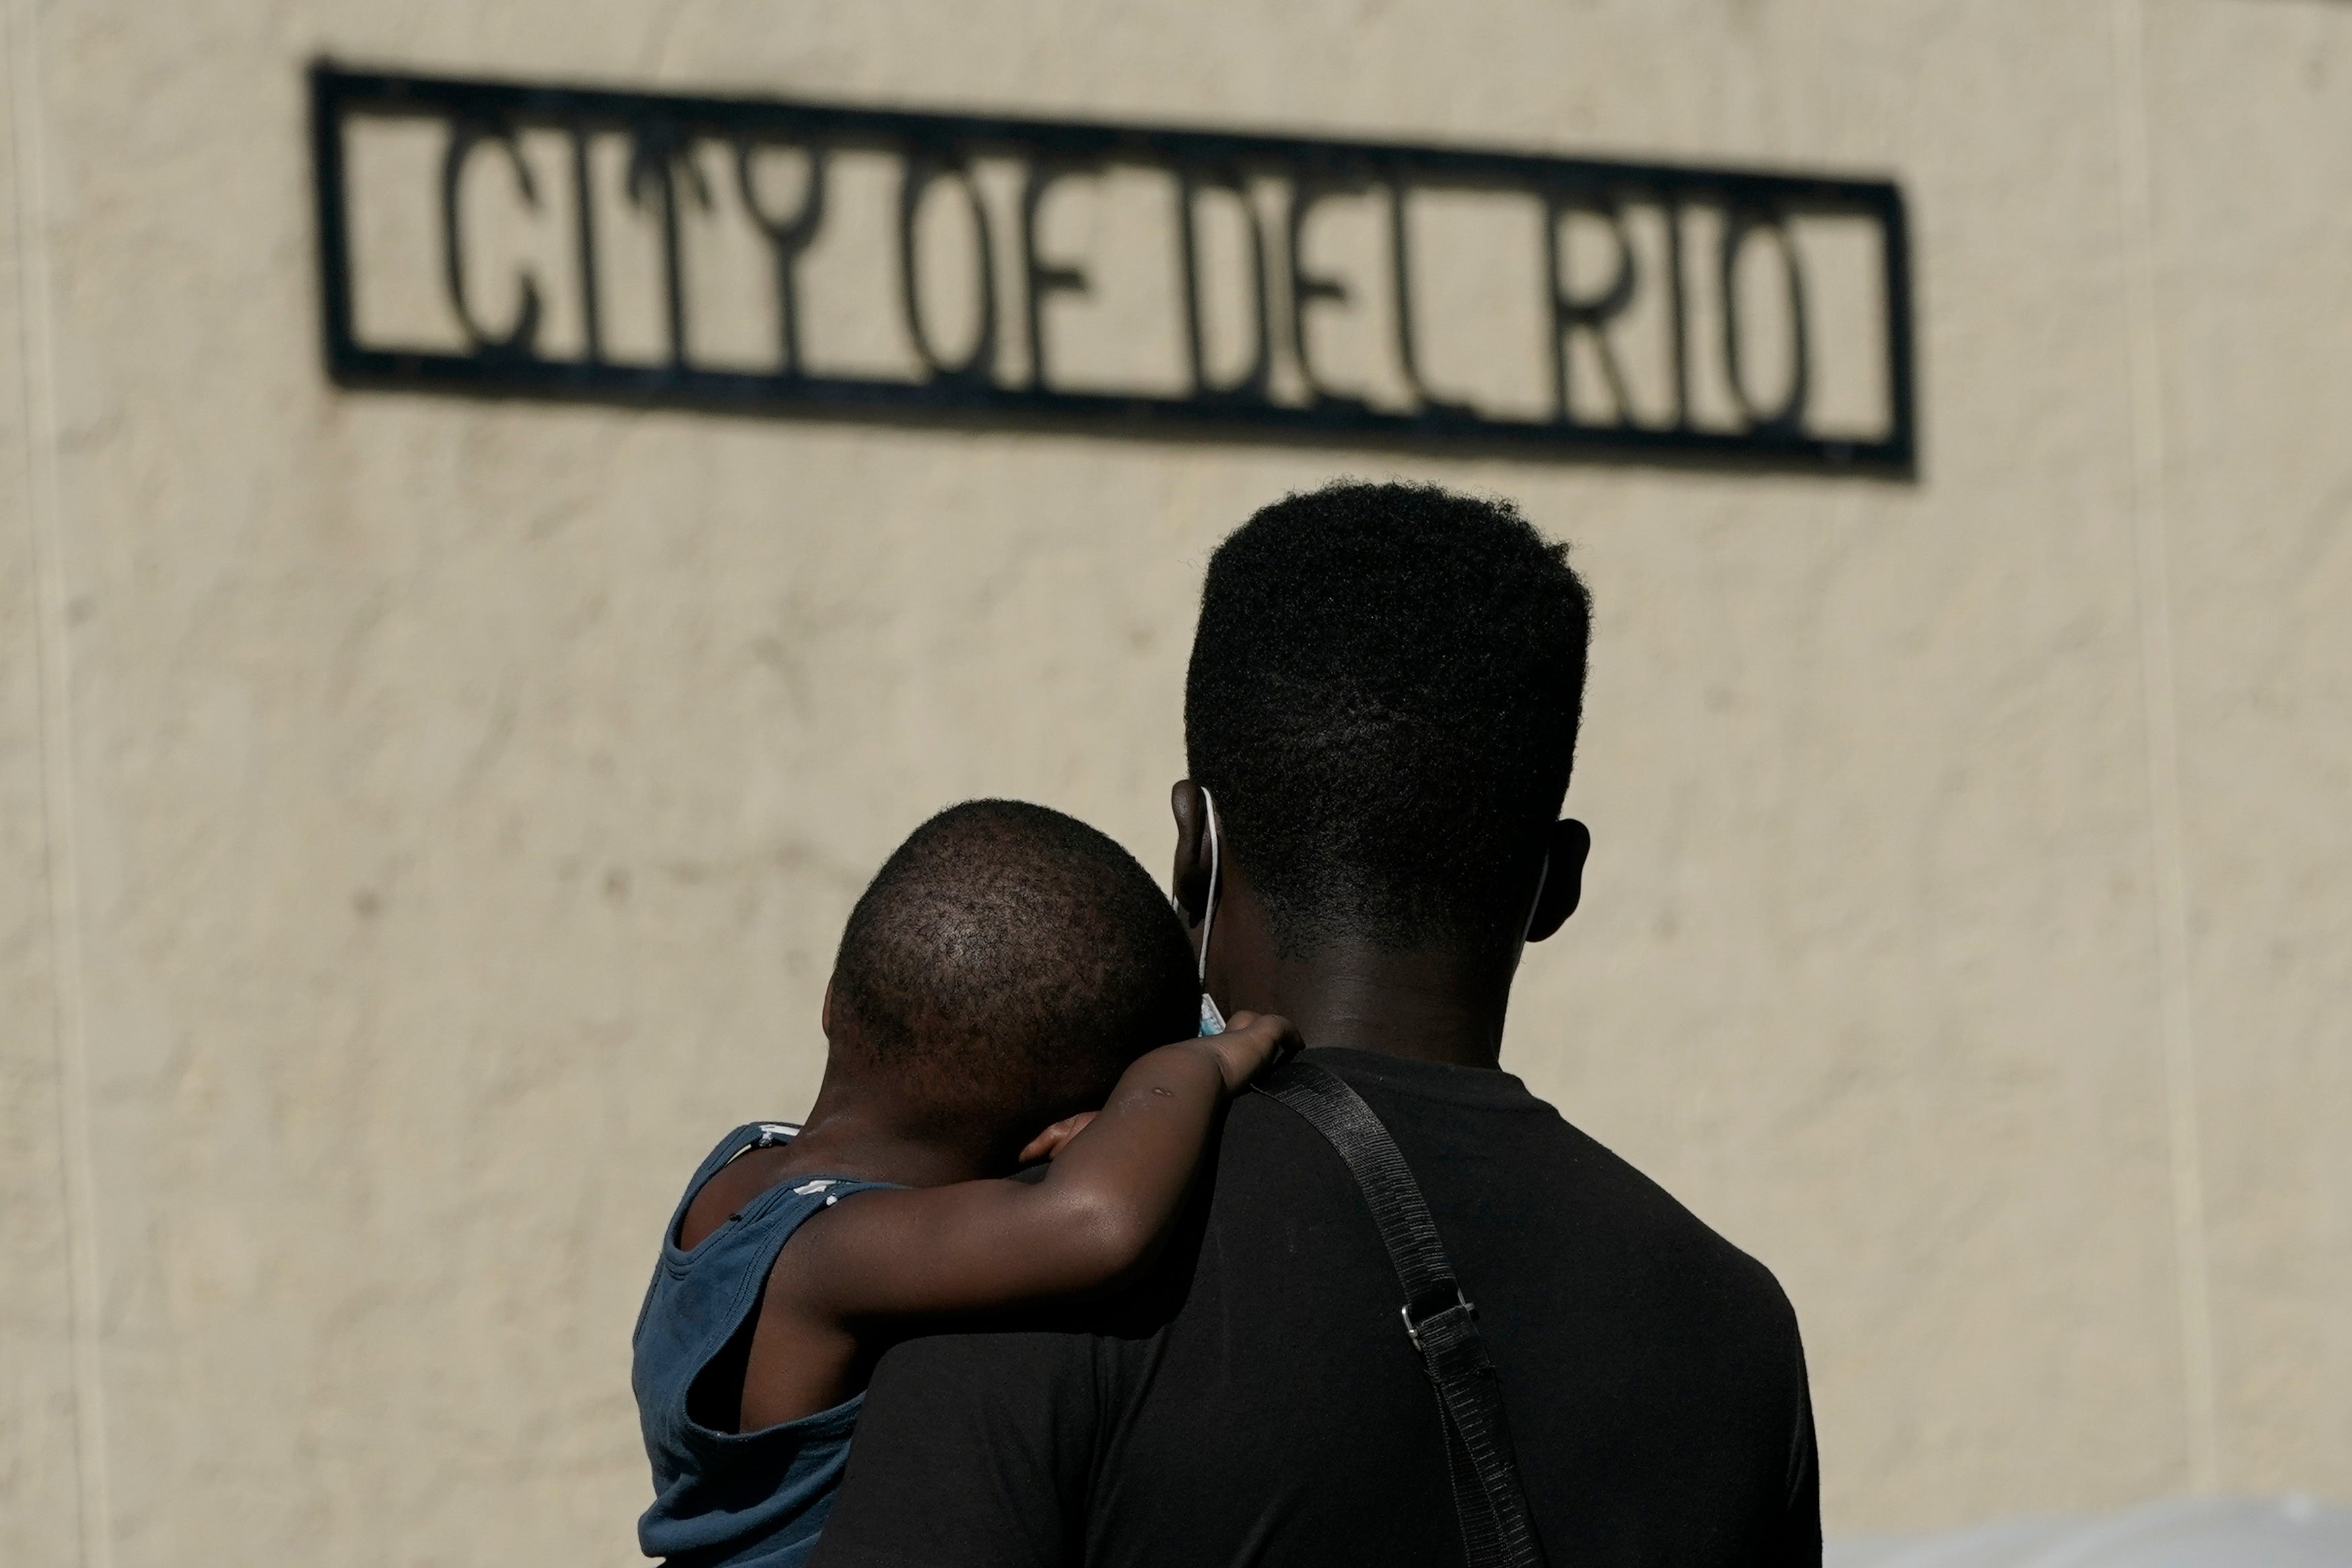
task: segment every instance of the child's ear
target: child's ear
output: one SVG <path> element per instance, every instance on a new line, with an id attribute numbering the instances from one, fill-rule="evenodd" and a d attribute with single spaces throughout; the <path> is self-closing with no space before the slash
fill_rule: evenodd
<path id="1" fill-rule="evenodd" d="M 1097 1111 L 1087 1111 L 1056 1122 L 1037 1135 L 1019 1153 L 1018 1163 L 1024 1166 L 1042 1160 L 1051 1160 L 1095 1118 Z"/>

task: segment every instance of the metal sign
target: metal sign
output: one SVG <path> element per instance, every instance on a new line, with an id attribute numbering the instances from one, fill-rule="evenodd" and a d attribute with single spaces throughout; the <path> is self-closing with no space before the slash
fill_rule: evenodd
<path id="1" fill-rule="evenodd" d="M 325 350 L 338 384 L 846 417 L 1025 424 L 1354 444 L 1457 446 L 1644 461 L 1708 460 L 1904 476 L 1915 464 L 1916 413 L 1907 239 L 1901 193 L 1883 181 L 1156 127 L 936 113 L 384 74 L 317 65 L 310 78 Z M 1118 170 L 1164 183 L 1161 320 L 1116 329 L 1167 339 L 1171 366 L 1129 386 L 1090 384 L 1061 372 L 1073 311 L 1105 277 L 1105 258 L 1046 243 L 1041 210 Z M 1507 407 L 1438 373 L 1450 330 L 1419 262 L 1444 226 L 1448 193 L 1524 206 L 1526 308 L 1532 394 Z M 444 332 L 369 337 L 354 301 L 374 260 L 353 248 L 378 206 L 436 229 Z M 763 323 L 711 356 L 690 251 L 719 185 L 765 258 Z M 887 161 L 896 209 L 854 291 L 813 308 L 808 279 L 833 224 L 839 169 L 856 157 Z M 419 127 L 437 138 L 437 187 L 385 193 L 354 189 L 352 140 L 373 125 Z M 485 199 L 564 231 L 559 263 L 487 262 L 467 222 Z M 857 313 L 891 318 L 904 368 L 888 373 L 825 356 L 824 329 Z M 1826 303 L 1803 225 L 1822 219 L 1861 233 L 1867 260 Z M 1350 203 L 1375 255 L 1349 275 L 1313 256 L 1309 227 Z M 1335 383 L 1322 333 L 1370 330 L 1377 317 L 1382 388 Z M 1863 324 L 1839 339 L 1867 394 L 1822 397 L 1828 318 Z M 625 224 L 656 258 L 624 287 L 606 252 Z M 655 319 L 653 342 L 625 351 L 612 340 L 622 306 Z M 951 262 L 924 238 L 946 220 L 968 237 Z M 760 176 L 777 159 L 798 174 L 787 201 Z M 1224 214 L 1222 248 L 1207 232 L 1213 207 Z"/>

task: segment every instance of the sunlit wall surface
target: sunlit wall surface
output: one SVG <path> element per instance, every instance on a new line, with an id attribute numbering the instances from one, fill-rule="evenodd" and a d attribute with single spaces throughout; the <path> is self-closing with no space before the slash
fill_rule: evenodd
<path id="1" fill-rule="evenodd" d="M 1123 5 L 614 0 L 8 0 L 0 273 L 0 1506 L 13 1562 L 131 1567 L 626 1560 L 646 1484 L 625 1382 L 626 1337 L 676 1185 L 725 1125 L 804 1108 L 821 1060 L 815 1014 L 840 919 L 879 857 L 934 807 L 978 793 L 1034 797 L 1089 818 L 1160 866 L 1192 599 L 1205 551 L 1256 505 L 1337 473 L 1407 474 L 1510 495 L 1576 551 L 1600 601 L 1587 732 L 1570 802 L 1598 842 L 1584 911 L 1526 967 L 1506 1063 L 1779 1273 L 1806 1326 L 1832 1532 L 1907 1536 L 2029 1514 L 2097 1515 L 2194 1491 L 2352 1497 L 2352 8 L 2321 0 L 1692 0 Z M 322 374 L 304 69 L 320 54 L 386 68 L 1880 174 L 1909 202 L 1919 351 L 1920 466 L 1910 481 L 746 417 L 337 391 Z M 1055 305 L 1068 373 L 1111 375 L 1163 319 L 1117 189 L 1065 188 L 1040 219 L 1106 286 Z M 392 139 L 358 198 L 368 323 L 444 335 L 436 162 Z M 1308 238 L 1364 308 L 1326 312 L 1315 350 L 1332 382 L 1391 395 L 1373 216 L 1339 201 Z M 485 164 L 464 184 L 486 317 L 511 311 L 514 269 L 561 258 L 559 204 L 530 219 Z M 1529 249 L 1513 240 L 1431 256 L 1430 298 L 1523 346 Z M 662 351 L 641 208 L 611 205 L 613 351 Z M 845 364 L 904 362 L 892 316 L 842 311 L 811 323 Z M 1456 347 L 1427 370 L 1539 407 L 1535 364 Z M 768 308 L 712 239 L 710 298 Z M 892 287 L 845 251 L 825 287 Z M 1828 314 L 1824 377 L 1861 325 Z"/>
<path id="2" fill-rule="evenodd" d="M 2336 1568 L 2352 1559 L 2352 1511 L 2298 1497 L 2277 1502 L 2185 1499 L 2146 1505 L 2102 1519 L 2025 1518 L 1925 1539 L 1835 1542 L 1827 1548 L 1824 1568 Z"/>

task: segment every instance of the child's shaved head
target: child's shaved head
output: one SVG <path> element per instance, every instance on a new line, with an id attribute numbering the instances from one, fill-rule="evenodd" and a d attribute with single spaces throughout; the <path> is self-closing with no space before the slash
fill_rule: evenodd
<path id="1" fill-rule="evenodd" d="M 1147 1049 L 1193 1034 L 1200 1015 L 1193 958 L 1178 917 L 1139 864 L 1110 838 L 1069 816 L 1032 803 L 986 799 L 952 807 L 922 824 L 887 861 L 855 906 L 843 936 L 833 979 L 835 1049 L 857 1055 L 945 1117 L 960 1122 L 1014 1120 L 1029 1134 L 1052 1119 L 1097 1105 L 1126 1066 Z"/>

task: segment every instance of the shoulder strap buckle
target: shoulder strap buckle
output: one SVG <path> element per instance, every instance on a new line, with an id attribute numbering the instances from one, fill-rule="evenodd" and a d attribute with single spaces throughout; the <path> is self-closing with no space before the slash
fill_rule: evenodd
<path id="1" fill-rule="evenodd" d="M 1454 1291 L 1454 1301 L 1452 1306 L 1442 1307 L 1425 1315 L 1418 1323 L 1412 1319 L 1411 1303 L 1400 1306 L 1400 1316 L 1408 1338 L 1417 1350 L 1422 1347 L 1422 1330 L 1431 1320 L 1458 1309 L 1475 1319 L 1476 1315 L 1475 1305 L 1468 1301 L 1457 1283 Z"/>

